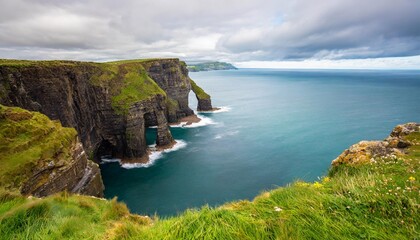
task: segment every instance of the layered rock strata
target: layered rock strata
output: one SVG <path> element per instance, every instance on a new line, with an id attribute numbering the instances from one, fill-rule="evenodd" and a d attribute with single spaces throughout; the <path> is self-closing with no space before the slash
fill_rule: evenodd
<path id="1" fill-rule="evenodd" d="M 168 122 L 177 122 L 181 118 L 194 114 L 193 110 L 190 109 L 188 105 L 188 95 L 191 90 L 191 86 L 190 79 L 188 75 L 188 71 L 184 62 L 173 62 L 177 60 L 171 59 L 166 59 L 162 60 L 152 60 L 142 63 L 147 72 L 150 77 L 166 92 L 168 99 L 174 106 L 168 105 Z"/>
<path id="2" fill-rule="evenodd" d="M 21 186 L 21 193 L 24 195 L 33 195 L 39 197 L 47 196 L 64 190 L 73 193 L 88 195 L 99 197 L 103 197 L 104 186 L 102 180 L 101 174 L 98 165 L 92 161 L 88 160 L 82 145 L 80 142 L 76 142 L 71 146 L 72 158 L 67 162 L 60 161 L 56 162 L 52 161 L 46 162 L 40 160 L 32 170 L 32 176 Z"/>
<path id="3" fill-rule="evenodd" d="M 0 105 L 0 188 L 12 190 L 18 190 L 24 195 L 32 195 L 41 197 L 64 191 L 92 196 L 103 197 L 104 186 L 102 182 L 100 170 L 97 164 L 87 159 L 84 149 L 77 136 L 76 131 L 72 128 L 65 128 L 58 122 L 52 121 L 46 116 L 42 114 L 21 109 L 14 107 L 7 107 Z"/>
<path id="4" fill-rule="evenodd" d="M 185 64 L 177 59 L 157 59 L 155 60 L 138 60 L 107 63 L 98 63 L 63 61 L 34 61 L 0 60 L 0 103 L 9 106 L 16 106 L 34 111 L 38 111 L 55 120 L 60 120 L 63 126 L 73 127 L 77 130 L 84 147 L 91 157 L 98 159 L 101 155 L 111 155 L 115 157 L 132 159 L 144 157 L 147 151 L 145 128 L 151 126 L 157 126 L 157 146 L 163 146 L 173 144 L 173 139 L 169 130 L 168 122 L 177 122 L 180 118 L 194 114 L 188 106 L 188 95 L 191 89 L 190 79 Z"/>

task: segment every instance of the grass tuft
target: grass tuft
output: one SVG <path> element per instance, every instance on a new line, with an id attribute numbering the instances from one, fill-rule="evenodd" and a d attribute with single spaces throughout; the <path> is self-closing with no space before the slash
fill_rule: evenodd
<path id="1" fill-rule="evenodd" d="M 191 79 L 190 80 L 192 90 L 196 95 L 198 99 L 210 99 L 210 95 L 209 95 L 200 87 Z"/>

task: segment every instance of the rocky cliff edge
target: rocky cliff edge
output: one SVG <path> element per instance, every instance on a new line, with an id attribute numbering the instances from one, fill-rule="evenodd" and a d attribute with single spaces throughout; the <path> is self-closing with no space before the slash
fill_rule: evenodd
<path id="1" fill-rule="evenodd" d="M 17 190 L 24 195 L 32 195 L 40 197 L 63 191 L 100 197 L 103 197 L 103 192 L 104 188 L 99 168 L 97 164 L 88 160 L 82 145 L 78 140 L 76 131 L 71 128 L 63 128 L 59 122 L 52 121 L 46 116 L 36 112 L 31 112 L 18 108 L 7 107 L 0 105 L 0 187 L 10 190 Z"/>
<path id="2" fill-rule="evenodd" d="M 343 164 L 354 165 L 369 163 L 375 163 L 377 158 L 397 158 L 397 157 L 405 154 L 407 147 L 414 145 L 419 145 L 420 143 L 416 142 L 415 138 L 420 132 L 420 123 L 416 123 L 412 122 L 396 126 L 387 138 L 381 141 L 362 141 L 353 145 L 332 161 L 332 166 L 338 166 Z M 411 135 L 411 138 L 406 136 Z"/>
<path id="3" fill-rule="evenodd" d="M 188 95 L 191 89 L 191 83 L 185 63 L 175 59 L 150 59 L 148 60 L 133 60 L 102 63 L 66 61 L 36 61 L 0 60 L 0 103 L 9 106 L 16 106 L 33 111 L 39 111 L 54 120 L 59 120 L 64 126 L 75 128 L 88 155 L 96 159 L 104 155 L 133 160 L 147 156 L 147 148 L 145 136 L 145 128 L 152 126 L 157 126 L 157 145 L 161 147 L 170 146 L 174 142 L 167 123 L 176 122 L 181 118 L 194 114 L 188 106 Z"/>

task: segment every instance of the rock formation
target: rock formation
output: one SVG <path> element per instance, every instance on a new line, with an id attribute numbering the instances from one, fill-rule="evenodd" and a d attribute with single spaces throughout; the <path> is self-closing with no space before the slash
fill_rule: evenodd
<path id="1" fill-rule="evenodd" d="M 12 190 L 18 190 L 24 195 L 32 195 L 41 197 L 66 190 L 67 192 L 103 197 L 103 192 L 104 188 L 99 168 L 97 164 L 87 159 L 86 154 L 80 142 L 74 129 L 62 127 L 60 123 L 49 120 L 45 115 L 38 113 L 34 113 L 18 108 L 11 108 L 0 105 L 0 148 L 2 153 L 0 157 L 1 166 L 0 173 L 0 187 Z"/>
<path id="2" fill-rule="evenodd" d="M 181 118 L 194 114 L 193 110 L 190 109 L 188 105 L 188 95 L 191 90 L 191 86 L 190 79 L 188 76 L 188 71 L 184 62 L 175 61 L 172 59 L 164 59 L 166 60 L 152 61 L 148 61 L 142 64 L 146 70 L 148 74 L 159 86 L 159 87 L 165 91 L 169 100 L 174 106 L 169 105 L 168 110 L 168 122 L 177 122 Z"/>
<path id="3" fill-rule="evenodd" d="M 69 162 L 59 162 L 55 163 L 54 161 L 47 162 L 39 161 L 36 167 L 32 169 L 32 176 L 21 186 L 21 193 L 24 195 L 33 195 L 39 197 L 47 196 L 65 190 L 69 192 L 92 196 L 103 197 L 104 186 L 102 180 L 100 170 L 97 164 L 87 159 L 85 152 L 81 143 L 77 141 L 70 147 L 72 153 L 72 157 Z"/>
<path id="4" fill-rule="evenodd" d="M 404 153 L 404 149 L 416 143 L 409 142 L 411 141 L 405 138 L 408 134 L 413 133 L 420 133 L 420 123 L 406 123 L 408 124 L 399 125 L 394 128 L 389 137 L 382 141 L 362 141 L 358 143 L 353 145 L 332 161 L 332 166 L 337 166 L 343 164 L 362 164 L 375 161 L 375 158 L 379 157 L 392 158 Z"/>
<path id="5" fill-rule="evenodd" d="M 140 158 L 145 156 L 147 148 L 145 136 L 145 128 L 149 126 L 157 126 L 157 146 L 163 146 L 173 144 L 173 139 L 169 130 L 168 122 L 177 122 L 179 118 L 194 114 L 188 106 L 188 95 L 191 89 L 190 79 L 185 64 L 177 59 L 157 59 L 155 60 L 134 60 L 105 63 L 99 63 L 64 61 L 34 61 L 0 60 L 0 103 L 9 106 L 18 106 L 29 110 L 41 112 L 54 120 L 60 120 L 63 126 L 74 127 L 79 134 L 83 146 L 89 154 L 97 159 L 103 155 L 110 155 L 121 158 Z M 211 107 L 207 104 L 199 103 L 199 109 Z"/>
<path id="6" fill-rule="evenodd" d="M 192 90 L 196 96 L 198 103 L 197 107 L 197 111 L 211 111 L 215 109 L 212 107 L 210 95 L 209 95 L 192 80 L 190 80 Z"/>

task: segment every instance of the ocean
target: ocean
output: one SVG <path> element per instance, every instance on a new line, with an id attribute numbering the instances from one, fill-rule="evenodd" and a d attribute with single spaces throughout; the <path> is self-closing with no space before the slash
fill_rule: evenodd
<path id="1" fill-rule="evenodd" d="M 263 191 L 286 185 L 296 180 L 315 181 L 328 172 L 331 161 L 352 144 L 362 140 L 382 139 L 388 136 L 393 127 L 402 123 L 420 121 L 420 71 L 398 70 L 295 70 L 250 69 L 217 71 L 190 73 L 190 77 L 212 96 L 213 107 L 222 107 L 220 111 L 213 113 L 198 113 L 204 120 L 199 124 L 188 127 L 172 127 L 171 131 L 178 144 L 174 150 L 161 153 L 154 153 L 152 163 L 144 166 L 129 166 L 121 167 L 118 162 L 100 164 L 105 186 L 105 197 L 110 198 L 117 196 L 119 200 L 125 202 L 132 212 L 165 217 L 177 215 L 189 208 L 199 208 L 204 205 L 217 206 L 223 203 L 243 199 L 252 199 Z M 147 130 L 148 144 L 153 145 L 156 129 L 151 128 Z M 190 105 L 194 110 L 197 104 L 195 96 L 190 94 Z"/>

